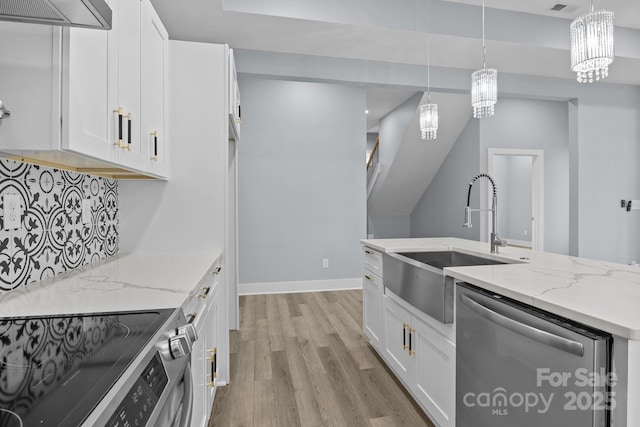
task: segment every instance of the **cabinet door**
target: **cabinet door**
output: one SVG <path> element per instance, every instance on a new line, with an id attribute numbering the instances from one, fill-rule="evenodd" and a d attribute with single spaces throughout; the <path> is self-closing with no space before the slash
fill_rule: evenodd
<path id="1" fill-rule="evenodd" d="M 218 315 L 220 312 L 220 299 L 218 293 L 218 287 L 216 287 L 210 305 L 206 323 L 204 329 L 207 358 L 207 375 L 206 402 L 207 416 L 210 415 L 215 397 L 215 393 L 217 388 L 219 357 L 222 353 L 218 351 Z"/>
<path id="2" fill-rule="evenodd" d="M 386 296 L 383 296 L 384 330 L 384 356 L 390 366 L 403 381 L 407 382 L 410 368 L 411 357 L 408 350 L 411 315 L 399 305 Z"/>
<path id="3" fill-rule="evenodd" d="M 414 371 L 411 375 L 415 382 L 411 384 L 414 395 L 427 410 L 430 415 L 435 418 L 437 425 L 455 427 L 455 365 L 456 361 L 455 344 L 444 337 L 427 324 L 414 317 L 412 321 L 414 357 L 413 366 Z"/>
<path id="4" fill-rule="evenodd" d="M 109 79 L 113 77 L 109 65 L 109 49 L 108 32 L 79 28 L 65 29 L 65 43 L 69 47 L 63 52 L 68 65 L 63 73 L 63 113 L 62 148 L 102 160 L 115 161 L 116 148 L 113 144 L 114 138 L 114 128 L 110 127 L 112 114 L 110 109 Z"/>
<path id="5" fill-rule="evenodd" d="M 0 149 L 16 151 L 36 145 L 43 150 L 49 148 L 59 121 L 52 112 L 52 106 L 60 99 L 53 93 L 59 88 L 51 86 L 55 80 L 58 67 L 54 57 L 60 54 L 54 39 L 60 40 L 60 30 L 41 25 L 6 22 L 0 22 L 0 33 L 2 37 L 2 53 L 0 57 L 0 68 L 2 72 L 0 80 L 0 100 L 11 114 L 0 120 Z"/>
<path id="6" fill-rule="evenodd" d="M 191 356 L 193 387 L 193 409 L 191 426 L 196 427 L 206 427 L 208 420 L 208 413 L 206 409 L 206 396 L 204 392 L 206 385 L 205 337 L 200 336 L 194 345 Z"/>
<path id="7" fill-rule="evenodd" d="M 141 139 L 141 119 L 140 115 L 141 107 L 140 69 L 141 47 L 141 0 L 112 0 L 114 28 L 109 32 L 110 54 L 110 67 L 116 78 L 111 81 L 110 93 L 114 93 L 112 110 L 120 110 L 124 113 L 122 135 L 123 145 L 117 152 L 117 162 L 128 167 L 144 171 L 145 162 L 143 157 Z M 112 113 L 112 117 L 114 129 L 119 133 L 118 115 Z"/>
<path id="8" fill-rule="evenodd" d="M 167 79 L 168 61 L 168 34 L 152 5 L 149 0 L 142 1 L 141 46 L 141 133 L 140 140 L 142 144 L 140 148 L 151 173 L 161 177 L 167 177 L 168 171 L 167 127 L 168 117 L 167 111 L 168 103 L 168 83 Z"/>
<path id="9" fill-rule="evenodd" d="M 378 351 L 382 351 L 381 339 L 383 338 L 383 327 L 382 304 L 383 288 L 382 279 L 369 271 L 365 269 L 363 279 L 363 317 L 364 331 L 371 343 Z"/>

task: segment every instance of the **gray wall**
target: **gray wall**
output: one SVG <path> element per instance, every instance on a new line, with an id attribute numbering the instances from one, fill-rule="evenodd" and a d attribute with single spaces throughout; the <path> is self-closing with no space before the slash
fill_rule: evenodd
<path id="1" fill-rule="evenodd" d="M 359 239 L 366 237 L 366 195 L 364 159 L 366 148 L 365 89 L 348 86 L 290 81 L 267 80 L 241 74 L 239 83 L 242 90 L 243 111 L 242 138 L 238 146 L 239 159 L 238 202 L 239 224 L 239 283 L 258 283 L 353 278 L 361 276 L 361 251 Z M 322 258 L 329 258 L 329 269 L 322 269 Z"/>
<path id="2" fill-rule="evenodd" d="M 463 227 L 468 185 L 471 178 L 479 172 L 479 153 L 478 149 L 479 131 L 479 121 L 471 118 L 428 188 L 416 206 L 410 217 L 411 221 L 410 228 L 412 237 L 455 237 L 478 240 L 480 235 L 480 221 L 477 213 L 473 214 L 472 221 L 475 227 L 468 229 Z M 477 207 L 479 202 L 479 193 L 476 188 L 472 193 L 471 202 L 471 207 Z"/>
<path id="3" fill-rule="evenodd" d="M 494 117 L 480 121 L 480 169 L 486 172 L 487 164 L 487 148 L 505 148 L 538 149 L 544 150 L 544 252 L 569 254 L 569 137 L 568 104 L 564 102 L 509 98 L 504 97 L 499 100 Z M 498 188 L 502 184 L 497 182 Z"/>
<path id="4" fill-rule="evenodd" d="M 421 99 L 422 93 L 413 96 L 379 120 L 379 127 L 380 144 L 379 149 L 380 174 L 368 200 L 368 222 L 367 233 L 376 238 L 403 238 L 411 236 L 410 217 L 406 215 L 389 215 L 378 211 L 375 206 L 376 198 L 393 162 L 399 147 L 402 142 Z"/>
<path id="5" fill-rule="evenodd" d="M 573 79 L 558 79 L 530 76 L 523 76 L 501 72 L 499 79 L 499 99 L 495 119 L 500 115 L 507 96 L 523 99 L 546 99 L 569 102 L 569 138 L 571 145 L 569 160 L 570 186 L 570 220 L 567 226 L 570 238 L 570 254 L 625 263 L 640 259 L 640 215 L 635 211 L 627 213 L 619 207 L 620 199 L 640 198 L 640 150 L 637 145 L 640 138 L 640 87 L 603 83 L 580 85 Z M 389 85 L 412 90 L 423 90 L 427 83 L 427 66 L 418 65 L 243 50 L 235 50 L 239 71 L 282 79 L 321 80 L 325 82 L 347 82 L 359 85 Z M 438 67 L 431 67 L 431 87 L 440 91 L 469 92 L 469 70 Z M 531 129 L 524 123 L 521 134 L 526 134 Z M 567 30 L 564 24 L 557 28 L 558 32 Z M 486 169 L 486 158 L 479 165 Z"/>

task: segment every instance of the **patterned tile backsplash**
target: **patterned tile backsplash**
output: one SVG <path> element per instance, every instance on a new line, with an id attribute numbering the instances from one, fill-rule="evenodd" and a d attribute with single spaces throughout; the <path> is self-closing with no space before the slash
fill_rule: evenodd
<path id="1" fill-rule="evenodd" d="M 0 158 L 0 292 L 8 291 L 41 279 L 117 254 L 119 233 L 118 202 L 118 182 L 115 180 L 8 160 Z M 4 197 L 8 194 L 19 195 L 22 214 L 21 220 L 22 228 L 4 230 Z M 87 224 L 82 221 L 82 199 L 89 199 L 91 219 Z"/>

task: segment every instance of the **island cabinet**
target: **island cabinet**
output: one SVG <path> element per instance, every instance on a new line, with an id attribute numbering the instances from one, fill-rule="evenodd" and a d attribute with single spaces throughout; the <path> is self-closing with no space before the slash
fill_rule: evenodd
<path id="1" fill-rule="evenodd" d="M 426 315 L 412 312 L 390 294 L 383 297 L 384 322 L 384 359 L 401 380 L 435 423 L 441 426 L 455 426 L 455 365 L 456 361 L 455 344 L 426 321 Z"/>
<path id="2" fill-rule="evenodd" d="M 363 296 L 363 328 L 372 345 L 435 424 L 442 427 L 455 427 L 455 366 L 456 362 L 455 331 L 455 324 L 444 324 L 432 318 L 402 299 L 384 286 L 383 255 L 380 251 L 365 246 L 363 249 L 364 261 Z"/>
<path id="3" fill-rule="evenodd" d="M 218 380 L 218 367 L 224 354 L 221 345 L 224 325 L 223 321 L 225 313 L 221 305 L 223 300 L 224 276 L 222 269 L 222 258 L 220 256 L 198 284 L 183 307 L 186 317 L 190 323 L 194 324 L 198 337 L 192 349 L 191 363 L 193 386 L 193 410 L 191 427 L 207 427 L 217 388 L 220 384 Z"/>
<path id="4" fill-rule="evenodd" d="M 368 248 L 363 249 L 364 262 L 363 285 L 363 319 L 364 331 L 373 346 L 379 352 L 383 352 L 383 342 L 382 301 L 383 293 L 382 270 L 382 253 Z"/>
<path id="5" fill-rule="evenodd" d="M 167 162 L 163 126 L 167 117 L 167 61 L 168 35 L 149 0 L 108 0 L 113 16 L 113 27 L 110 31 L 7 22 L 0 23 L 0 32 L 5 50 L 0 59 L 4 79 L 0 80 L 0 99 L 12 114 L 0 120 L 0 150 L 14 155 L 19 160 L 117 178 L 167 178 L 167 168 L 159 165 Z M 152 134 L 158 135 L 157 160 L 153 161 L 155 138 Z"/>

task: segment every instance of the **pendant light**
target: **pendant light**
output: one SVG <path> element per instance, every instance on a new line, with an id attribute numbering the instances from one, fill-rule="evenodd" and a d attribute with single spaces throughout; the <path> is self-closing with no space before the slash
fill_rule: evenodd
<path id="1" fill-rule="evenodd" d="M 571 47 L 571 70 L 577 73 L 577 81 L 581 83 L 597 81 L 608 76 L 608 67 L 614 60 L 614 12 L 606 10 L 594 11 L 593 0 L 590 0 L 590 12 L 574 19 L 570 25 Z"/>
<path id="2" fill-rule="evenodd" d="M 420 127 L 422 140 L 434 140 L 437 138 L 438 122 L 438 104 L 432 104 L 430 98 L 430 39 L 429 28 L 427 28 L 427 34 L 428 38 L 427 43 L 427 58 L 428 62 L 427 75 L 427 104 L 422 104 L 420 107 Z M 428 21 L 430 19 L 428 3 L 427 4 Z"/>
<path id="3" fill-rule="evenodd" d="M 494 116 L 495 111 L 495 105 L 497 101 L 497 69 L 486 69 L 485 24 L 485 6 L 483 0 L 482 5 L 482 38 L 483 60 L 483 69 L 475 71 L 472 75 L 472 88 L 471 86 L 473 114 L 474 118 L 481 118 Z"/>

